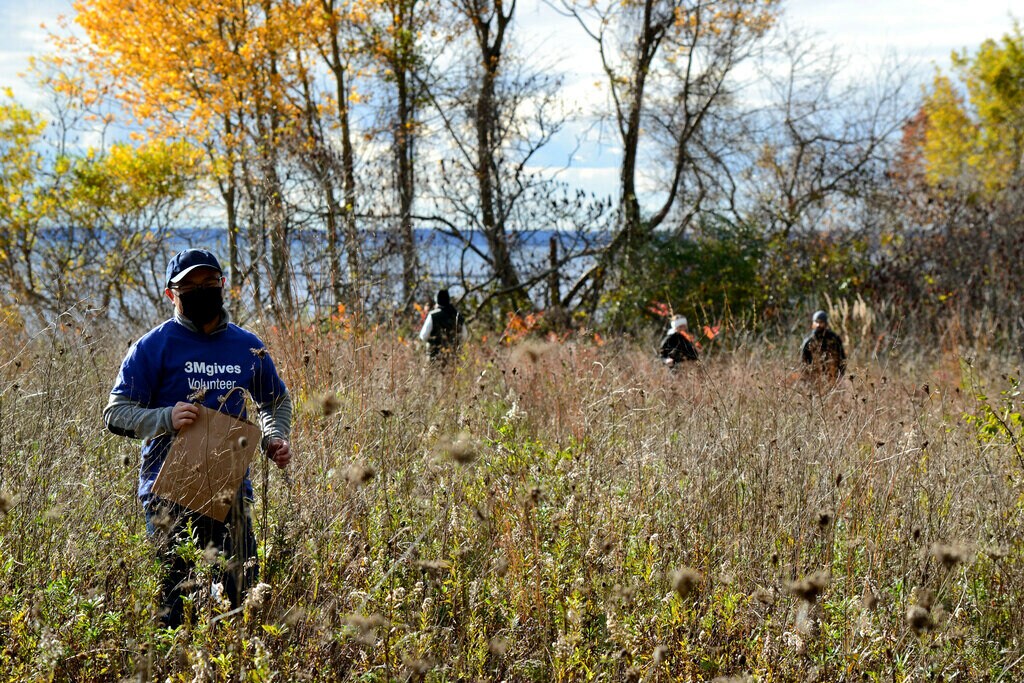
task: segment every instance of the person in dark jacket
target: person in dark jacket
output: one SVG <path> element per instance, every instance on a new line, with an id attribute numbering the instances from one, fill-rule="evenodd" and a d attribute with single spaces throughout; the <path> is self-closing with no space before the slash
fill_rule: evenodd
<path id="1" fill-rule="evenodd" d="M 828 316 L 825 311 L 819 310 L 812 316 L 812 331 L 803 341 L 801 348 L 801 358 L 805 371 L 808 375 L 823 377 L 836 382 L 846 373 L 846 355 L 841 338 L 829 328 Z"/>
<path id="2" fill-rule="evenodd" d="M 455 358 L 463 332 L 464 322 L 461 314 L 451 303 L 448 289 L 440 289 L 436 296 L 436 305 L 429 313 L 425 319 L 419 335 L 420 339 L 428 344 L 429 353 L 431 360 L 446 364 Z"/>
<path id="3" fill-rule="evenodd" d="M 683 316 L 677 316 L 672 321 L 669 329 L 661 344 L 660 355 L 666 365 L 672 366 L 685 361 L 698 361 L 698 353 L 687 332 L 688 326 L 687 319 Z"/>

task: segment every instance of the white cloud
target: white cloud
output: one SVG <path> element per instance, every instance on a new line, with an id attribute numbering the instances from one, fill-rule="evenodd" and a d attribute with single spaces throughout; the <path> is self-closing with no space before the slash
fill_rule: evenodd
<path id="1" fill-rule="evenodd" d="M 71 0 L 0 0 L 0 24 L 3 28 L 0 34 L 0 87 L 11 87 L 18 101 L 29 106 L 35 106 L 42 97 L 21 76 L 28 68 L 29 57 L 43 55 L 48 49 L 47 37 L 50 30 L 56 29 L 59 15 L 72 13 Z"/>

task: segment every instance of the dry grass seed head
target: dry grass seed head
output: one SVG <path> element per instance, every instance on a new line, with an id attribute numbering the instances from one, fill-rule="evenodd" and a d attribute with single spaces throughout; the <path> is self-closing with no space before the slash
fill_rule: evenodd
<path id="1" fill-rule="evenodd" d="M 249 590 L 245 600 L 244 606 L 247 611 L 259 610 L 264 606 L 271 592 L 271 585 L 260 581 L 256 586 Z"/>
<path id="2" fill-rule="evenodd" d="M 419 658 L 406 658 L 403 662 L 406 668 L 407 680 L 422 680 L 425 676 L 433 667 L 433 663 L 428 660 Z"/>
<path id="3" fill-rule="evenodd" d="M 791 581 L 786 584 L 787 591 L 796 597 L 808 603 L 813 604 L 829 583 L 830 577 L 826 571 L 820 571 L 796 581 Z"/>
<path id="4" fill-rule="evenodd" d="M 213 502 L 218 505 L 230 505 L 234 497 L 234 492 L 231 490 L 226 488 L 217 492 L 214 497 Z"/>
<path id="5" fill-rule="evenodd" d="M 213 566 L 223 560 L 224 556 L 222 552 L 213 543 L 209 543 L 203 552 L 203 560 L 205 564 Z"/>

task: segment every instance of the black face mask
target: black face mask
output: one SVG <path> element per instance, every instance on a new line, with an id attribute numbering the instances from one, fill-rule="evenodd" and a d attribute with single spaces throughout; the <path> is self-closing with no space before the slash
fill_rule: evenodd
<path id="1" fill-rule="evenodd" d="M 200 331 L 204 326 L 220 317 L 223 307 L 223 299 L 222 288 L 203 288 L 179 295 L 181 302 L 183 315 L 191 321 Z"/>

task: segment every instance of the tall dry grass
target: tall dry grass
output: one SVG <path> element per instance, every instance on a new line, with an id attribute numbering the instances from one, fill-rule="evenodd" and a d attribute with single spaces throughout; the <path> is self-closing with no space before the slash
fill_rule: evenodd
<path id="1" fill-rule="evenodd" d="M 32 338 L 7 329 L 0 374 L 0 678 L 7 680 L 649 680 L 948 680 L 1013 680 L 1022 676 L 1022 469 L 1008 438 L 979 436 L 977 389 L 995 396 L 1005 385 L 995 358 L 984 368 L 967 367 L 951 356 L 906 362 L 895 349 L 874 358 L 854 353 L 849 378 L 836 390 L 794 379 L 795 338 L 713 353 L 700 365 L 669 373 L 643 348 L 579 338 L 560 343 L 472 344 L 454 372 L 439 375 L 394 331 L 261 330 L 295 398 L 294 460 L 288 480 L 273 468 L 253 468 L 264 588 L 234 617 L 199 590 L 186 628 L 174 634 L 152 626 L 159 570 L 145 537 L 141 509 L 134 496 L 139 444 L 103 432 L 100 411 L 129 339 L 71 315 Z"/>

